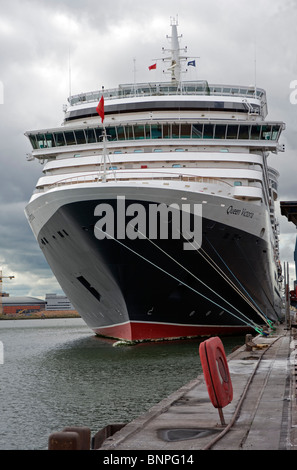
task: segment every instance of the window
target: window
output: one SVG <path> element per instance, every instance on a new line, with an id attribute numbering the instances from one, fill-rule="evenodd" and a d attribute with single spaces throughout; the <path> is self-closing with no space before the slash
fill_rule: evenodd
<path id="1" fill-rule="evenodd" d="M 107 138 L 109 141 L 113 141 L 117 140 L 116 130 L 115 127 L 109 127 L 107 130 Z"/>
<path id="2" fill-rule="evenodd" d="M 54 137 L 56 144 L 56 146 L 62 146 L 66 145 L 65 141 L 64 134 L 63 132 L 59 132 L 55 134 L 54 133 Z"/>
<path id="3" fill-rule="evenodd" d="M 147 139 L 151 139 L 151 126 L 148 124 L 147 123 L 144 127 L 145 137 Z"/>
<path id="4" fill-rule="evenodd" d="M 47 147 L 50 148 L 55 146 L 55 143 L 53 138 L 53 134 L 49 133 L 50 134 L 45 134 L 46 144 Z"/>
<path id="5" fill-rule="evenodd" d="M 172 138 L 179 138 L 179 136 L 180 126 L 177 124 L 172 124 Z"/>
<path id="6" fill-rule="evenodd" d="M 218 125 L 218 123 L 215 127 L 215 138 L 218 139 L 225 139 L 226 137 L 226 125 Z"/>
<path id="7" fill-rule="evenodd" d="M 124 127 L 121 126 L 117 128 L 118 141 L 119 140 L 125 140 L 125 131 Z"/>
<path id="8" fill-rule="evenodd" d="M 163 127 L 163 138 L 169 138 L 170 140 L 171 136 L 171 124 L 164 124 Z"/>
<path id="9" fill-rule="evenodd" d="M 203 125 L 201 124 L 193 124 L 192 127 L 192 138 L 202 138 L 203 134 Z"/>
<path id="10" fill-rule="evenodd" d="M 162 126 L 160 125 L 155 124 L 151 125 L 151 135 L 152 139 L 161 139 L 162 137 Z"/>
<path id="11" fill-rule="evenodd" d="M 214 129 L 214 125 L 210 124 L 205 124 L 204 127 L 204 131 L 203 138 L 206 139 L 212 139 L 213 137 Z"/>
<path id="12" fill-rule="evenodd" d="M 227 139 L 237 139 L 238 129 L 238 125 L 228 125 L 227 134 Z"/>
<path id="13" fill-rule="evenodd" d="M 29 138 L 33 149 L 37 149 L 38 147 L 37 148 L 36 136 L 34 135 L 30 135 Z"/>
<path id="14" fill-rule="evenodd" d="M 88 143 L 94 143 L 96 142 L 96 138 L 95 134 L 94 129 L 86 129 L 85 131 L 87 142 Z"/>
<path id="15" fill-rule="evenodd" d="M 250 126 L 245 125 L 241 125 L 240 124 L 239 129 L 238 139 L 247 139 L 251 138 L 249 136 Z"/>
<path id="16" fill-rule="evenodd" d="M 85 134 L 83 130 L 75 130 L 75 133 L 77 144 L 84 144 L 86 143 L 86 139 Z"/>
<path id="17" fill-rule="evenodd" d="M 143 139 L 145 138 L 144 133 L 144 126 L 142 125 L 135 125 L 134 127 L 134 131 L 135 139 Z"/>
<path id="18" fill-rule="evenodd" d="M 74 137 L 74 132 L 72 131 L 68 131 L 64 133 L 66 141 L 66 144 L 69 145 L 74 145 L 76 144 L 75 135 Z"/>
<path id="19" fill-rule="evenodd" d="M 268 140 L 272 139 L 271 138 L 271 126 L 267 125 L 263 125 L 261 129 L 261 139 Z"/>
<path id="20" fill-rule="evenodd" d="M 280 130 L 280 126 L 272 126 L 272 140 L 277 140 L 279 131 Z"/>
<path id="21" fill-rule="evenodd" d="M 181 124 L 180 135 L 181 138 L 190 138 L 191 136 L 191 126 L 188 124 Z"/>
<path id="22" fill-rule="evenodd" d="M 102 142 L 102 132 L 103 132 L 101 128 L 96 128 L 94 129 L 97 141 L 98 142 Z"/>
<path id="23" fill-rule="evenodd" d="M 126 139 L 129 140 L 134 140 L 133 126 L 126 126 L 125 129 L 126 135 Z"/>
<path id="24" fill-rule="evenodd" d="M 259 140 L 260 136 L 260 132 L 261 126 L 257 125 L 252 125 L 251 128 L 251 139 L 254 140 Z"/>
<path id="25" fill-rule="evenodd" d="M 36 136 L 38 147 L 38 148 L 42 149 L 47 147 L 45 136 L 44 134 L 37 134 Z"/>

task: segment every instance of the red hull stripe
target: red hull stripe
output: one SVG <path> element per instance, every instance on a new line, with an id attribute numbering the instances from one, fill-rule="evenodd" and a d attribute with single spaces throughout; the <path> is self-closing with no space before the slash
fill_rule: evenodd
<path id="1" fill-rule="evenodd" d="M 220 334 L 225 335 L 240 334 L 248 332 L 250 328 L 242 326 L 198 325 L 191 325 L 171 324 L 161 323 L 139 322 L 129 322 L 121 324 L 115 325 L 109 327 L 93 328 L 94 332 L 98 335 L 107 337 L 132 341 L 143 340 L 150 340 L 178 338 L 197 336 L 206 336 Z"/>

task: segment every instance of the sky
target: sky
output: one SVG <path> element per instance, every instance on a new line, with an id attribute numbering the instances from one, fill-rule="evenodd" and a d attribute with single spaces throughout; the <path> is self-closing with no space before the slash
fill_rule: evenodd
<path id="1" fill-rule="evenodd" d="M 26 295 L 41 298 L 47 293 L 62 293 L 60 288 L 49 268 L 26 220 L 24 209 L 42 172 L 42 164 L 26 160 L 32 148 L 24 135 L 26 131 L 59 126 L 63 120 L 63 107 L 69 95 L 106 88 L 112 88 L 121 83 L 132 83 L 135 75 L 138 82 L 162 80 L 161 72 L 147 70 L 154 59 L 162 57 L 161 49 L 168 46 L 166 35 L 170 35 L 170 17 L 178 18 L 182 46 L 188 46 L 188 55 L 197 57 L 197 67 L 189 73 L 188 80 L 202 79 L 212 84 L 255 85 L 267 91 L 269 113 L 267 119 L 286 122 L 286 129 L 281 138 L 281 143 L 285 145 L 286 151 L 269 157 L 268 163 L 279 171 L 279 201 L 297 200 L 296 172 L 297 146 L 297 0 L 151 0 L 147 2 L 139 0 L 0 0 L 0 266 L 3 270 L 3 276 L 15 275 L 13 280 L 3 279 L 3 290 L 14 296 Z M 277 205 L 281 232 L 280 241 L 281 262 L 290 262 L 290 282 L 296 278 L 293 256 L 296 238 L 296 228 L 280 212 Z"/>

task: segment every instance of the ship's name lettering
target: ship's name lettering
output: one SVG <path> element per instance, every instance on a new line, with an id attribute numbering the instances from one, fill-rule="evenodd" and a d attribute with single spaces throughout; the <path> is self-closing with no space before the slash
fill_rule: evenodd
<path id="1" fill-rule="evenodd" d="M 234 208 L 232 205 L 227 208 L 227 212 L 228 216 L 229 214 L 233 215 L 246 217 L 251 218 L 253 218 L 254 214 L 254 213 L 249 211 L 245 209 L 238 209 Z"/>

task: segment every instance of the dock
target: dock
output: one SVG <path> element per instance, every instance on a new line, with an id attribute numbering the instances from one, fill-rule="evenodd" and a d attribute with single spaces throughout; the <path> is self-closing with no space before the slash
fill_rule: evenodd
<path id="1" fill-rule="evenodd" d="M 224 424 L 217 410 L 211 403 L 203 373 L 154 406 L 147 412 L 127 424 L 110 424 L 100 431 L 91 439 L 89 428 L 65 428 L 62 432 L 52 434 L 49 438 L 49 450 L 63 449 L 68 450 L 93 449 L 103 452 L 99 455 L 106 456 L 132 455 L 138 451 L 154 451 L 159 455 L 169 454 L 173 452 L 192 453 L 203 450 L 297 450 L 297 403 L 296 398 L 297 376 L 297 326 L 288 327 L 280 325 L 267 336 L 257 335 L 246 339 L 246 344 L 239 347 L 227 357 L 233 390 L 233 400 L 222 409 Z M 201 359 L 197 350 L 197 362 Z"/>
<path id="2" fill-rule="evenodd" d="M 133 421 L 105 440 L 99 450 L 106 451 L 124 451 L 153 450 L 161 452 L 174 451 L 219 450 L 297 450 L 296 382 L 297 364 L 296 359 L 297 331 L 294 327 L 288 331 L 283 325 L 267 337 L 257 336 L 252 339 L 252 347 L 244 345 L 227 357 L 233 388 L 233 401 L 223 409 L 226 425 L 222 426 L 218 412 L 210 401 L 203 374 L 163 400 L 143 415 Z"/>

